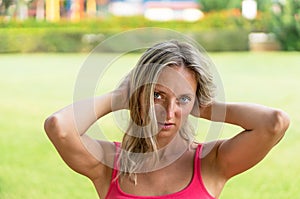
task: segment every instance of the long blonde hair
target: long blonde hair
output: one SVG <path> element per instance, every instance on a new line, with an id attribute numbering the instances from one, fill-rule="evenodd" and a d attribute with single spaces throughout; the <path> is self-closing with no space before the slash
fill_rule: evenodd
<path id="1" fill-rule="evenodd" d="M 158 130 L 154 108 L 154 101 L 153 96 L 154 88 L 154 84 L 157 80 L 160 73 L 166 66 L 184 66 L 195 74 L 197 83 L 196 98 L 196 103 L 203 105 L 210 103 L 214 97 L 214 87 L 212 76 L 209 71 L 210 60 L 196 48 L 190 44 L 173 40 L 156 44 L 147 50 L 141 57 L 131 73 L 129 107 L 131 120 L 122 141 L 120 154 L 118 160 L 119 168 L 119 175 L 128 175 L 136 184 L 136 174 L 139 173 L 149 171 L 150 167 L 154 168 L 156 163 L 160 160 L 158 153 L 158 147 L 155 135 Z M 180 136 L 189 143 L 194 142 L 195 130 L 186 122 L 179 130 Z"/>

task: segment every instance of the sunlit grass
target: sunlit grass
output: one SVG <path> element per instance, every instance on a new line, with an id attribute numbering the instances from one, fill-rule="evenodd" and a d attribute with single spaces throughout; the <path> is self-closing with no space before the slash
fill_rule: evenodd
<path id="1" fill-rule="evenodd" d="M 89 180 L 75 173 L 65 165 L 47 138 L 43 130 L 43 122 L 46 117 L 55 111 L 72 102 L 75 82 L 78 74 L 83 65 L 87 55 L 77 54 L 53 55 L 35 54 L 33 55 L 0 55 L 0 150 L 0 199 L 7 199 L 32 198 L 30 199 L 51 198 L 97 198 L 97 194 Z M 298 133 L 300 120 L 298 100 L 300 99 L 299 89 L 300 83 L 300 53 L 264 53 L 260 54 L 246 53 L 223 53 L 221 54 L 211 54 L 222 79 L 227 101 L 233 101 L 254 102 L 283 109 L 288 112 L 292 120 L 290 128 L 284 138 L 259 165 L 241 175 L 236 177 L 229 181 L 222 194 L 221 199 L 244 198 L 270 199 L 283 198 L 300 198 L 298 187 L 300 181 L 298 177 L 300 173 L 300 166 L 297 161 L 300 148 L 298 141 L 300 137 Z M 119 60 L 108 69 L 95 90 L 95 94 L 100 94 L 114 88 L 119 83 L 119 79 L 134 65 L 138 57 L 130 55 Z M 107 117 L 98 123 L 108 139 L 119 139 L 122 135 L 114 125 L 113 117 Z M 201 122 L 198 131 L 198 141 L 204 141 L 210 122 Z M 221 137 L 229 137 L 237 133 L 241 129 L 226 125 L 222 132 Z"/>

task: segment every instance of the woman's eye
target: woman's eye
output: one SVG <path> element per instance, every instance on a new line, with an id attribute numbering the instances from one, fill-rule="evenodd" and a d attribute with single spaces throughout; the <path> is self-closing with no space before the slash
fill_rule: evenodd
<path id="1" fill-rule="evenodd" d="M 154 99 L 161 99 L 161 95 L 157 92 L 154 92 Z"/>
<path id="2" fill-rule="evenodd" d="M 183 96 L 179 98 L 179 103 L 182 104 L 186 104 L 191 101 L 191 98 L 187 96 Z"/>

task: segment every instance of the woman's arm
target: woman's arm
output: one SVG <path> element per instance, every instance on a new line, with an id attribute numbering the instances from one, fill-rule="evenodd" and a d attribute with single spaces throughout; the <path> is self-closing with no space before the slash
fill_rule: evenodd
<path id="1" fill-rule="evenodd" d="M 105 179 L 110 172 L 107 172 L 108 166 L 113 166 L 113 156 L 111 156 L 114 152 L 115 147 L 113 143 L 109 142 L 95 140 L 84 133 L 100 118 L 110 112 L 128 108 L 129 85 L 130 81 L 130 72 L 123 80 L 121 85 L 113 91 L 104 95 L 76 102 L 56 112 L 46 119 L 44 126 L 46 133 L 63 159 L 73 170 L 86 176 L 93 180 L 96 179 Z"/>
<path id="2" fill-rule="evenodd" d="M 99 118 L 111 112 L 111 101 L 112 93 L 109 93 L 102 96 L 76 102 L 51 115 L 51 116 L 46 119 L 44 126 L 46 132 L 49 138 L 65 162 L 74 170 L 92 179 L 100 176 L 94 175 L 97 173 L 100 175 L 102 170 L 104 175 L 105 164 L 104 166 L 100 160 L 104 159 L 102 146 L 96 141 L 84 134 L 91 125 Z M 90 151 L 88 151 L 86 147 L 93 148 L 93 151 L 97 151 L 97 154 L 92 155 Z M 94 172 L 96 168 L 99 171 Z"/>
<path id="3" fill-rule="evenodd" d="M 287 114 L 281 110 L 275 109 L 260 105 L 247 103 L 214 103 L 211 105 L 200 108 L 200 117 L 210 120 L 228 123 L 242 127 L 245 130 L 230 139 L 217 142 L 215 153 L 215 161 L 218 169 L 226 180 L 252 167 L 265 157 L 266 154 L 271 150 L 273 146 L 277 144 L 283 136 L 289 125 L 289 118 Z"/>

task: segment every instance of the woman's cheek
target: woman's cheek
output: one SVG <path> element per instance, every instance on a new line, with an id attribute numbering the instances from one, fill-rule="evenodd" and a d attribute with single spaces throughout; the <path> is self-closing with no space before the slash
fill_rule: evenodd
<path id="1" fill-rule="evenodd" d="M 182 117 L 187 117 L 191 112 L 193 108 L 193 104 L 191 103 L 182 108 L 181 113 L 182 113 Z"/>
<path id="2" fill-rule="evenodd" d="M 165 121 L 167 114 L 166 116 L 166 111 L 164 107 L 163 106 L 159 104 L 155 104 L 154 107 L 157 121 Z"/>

